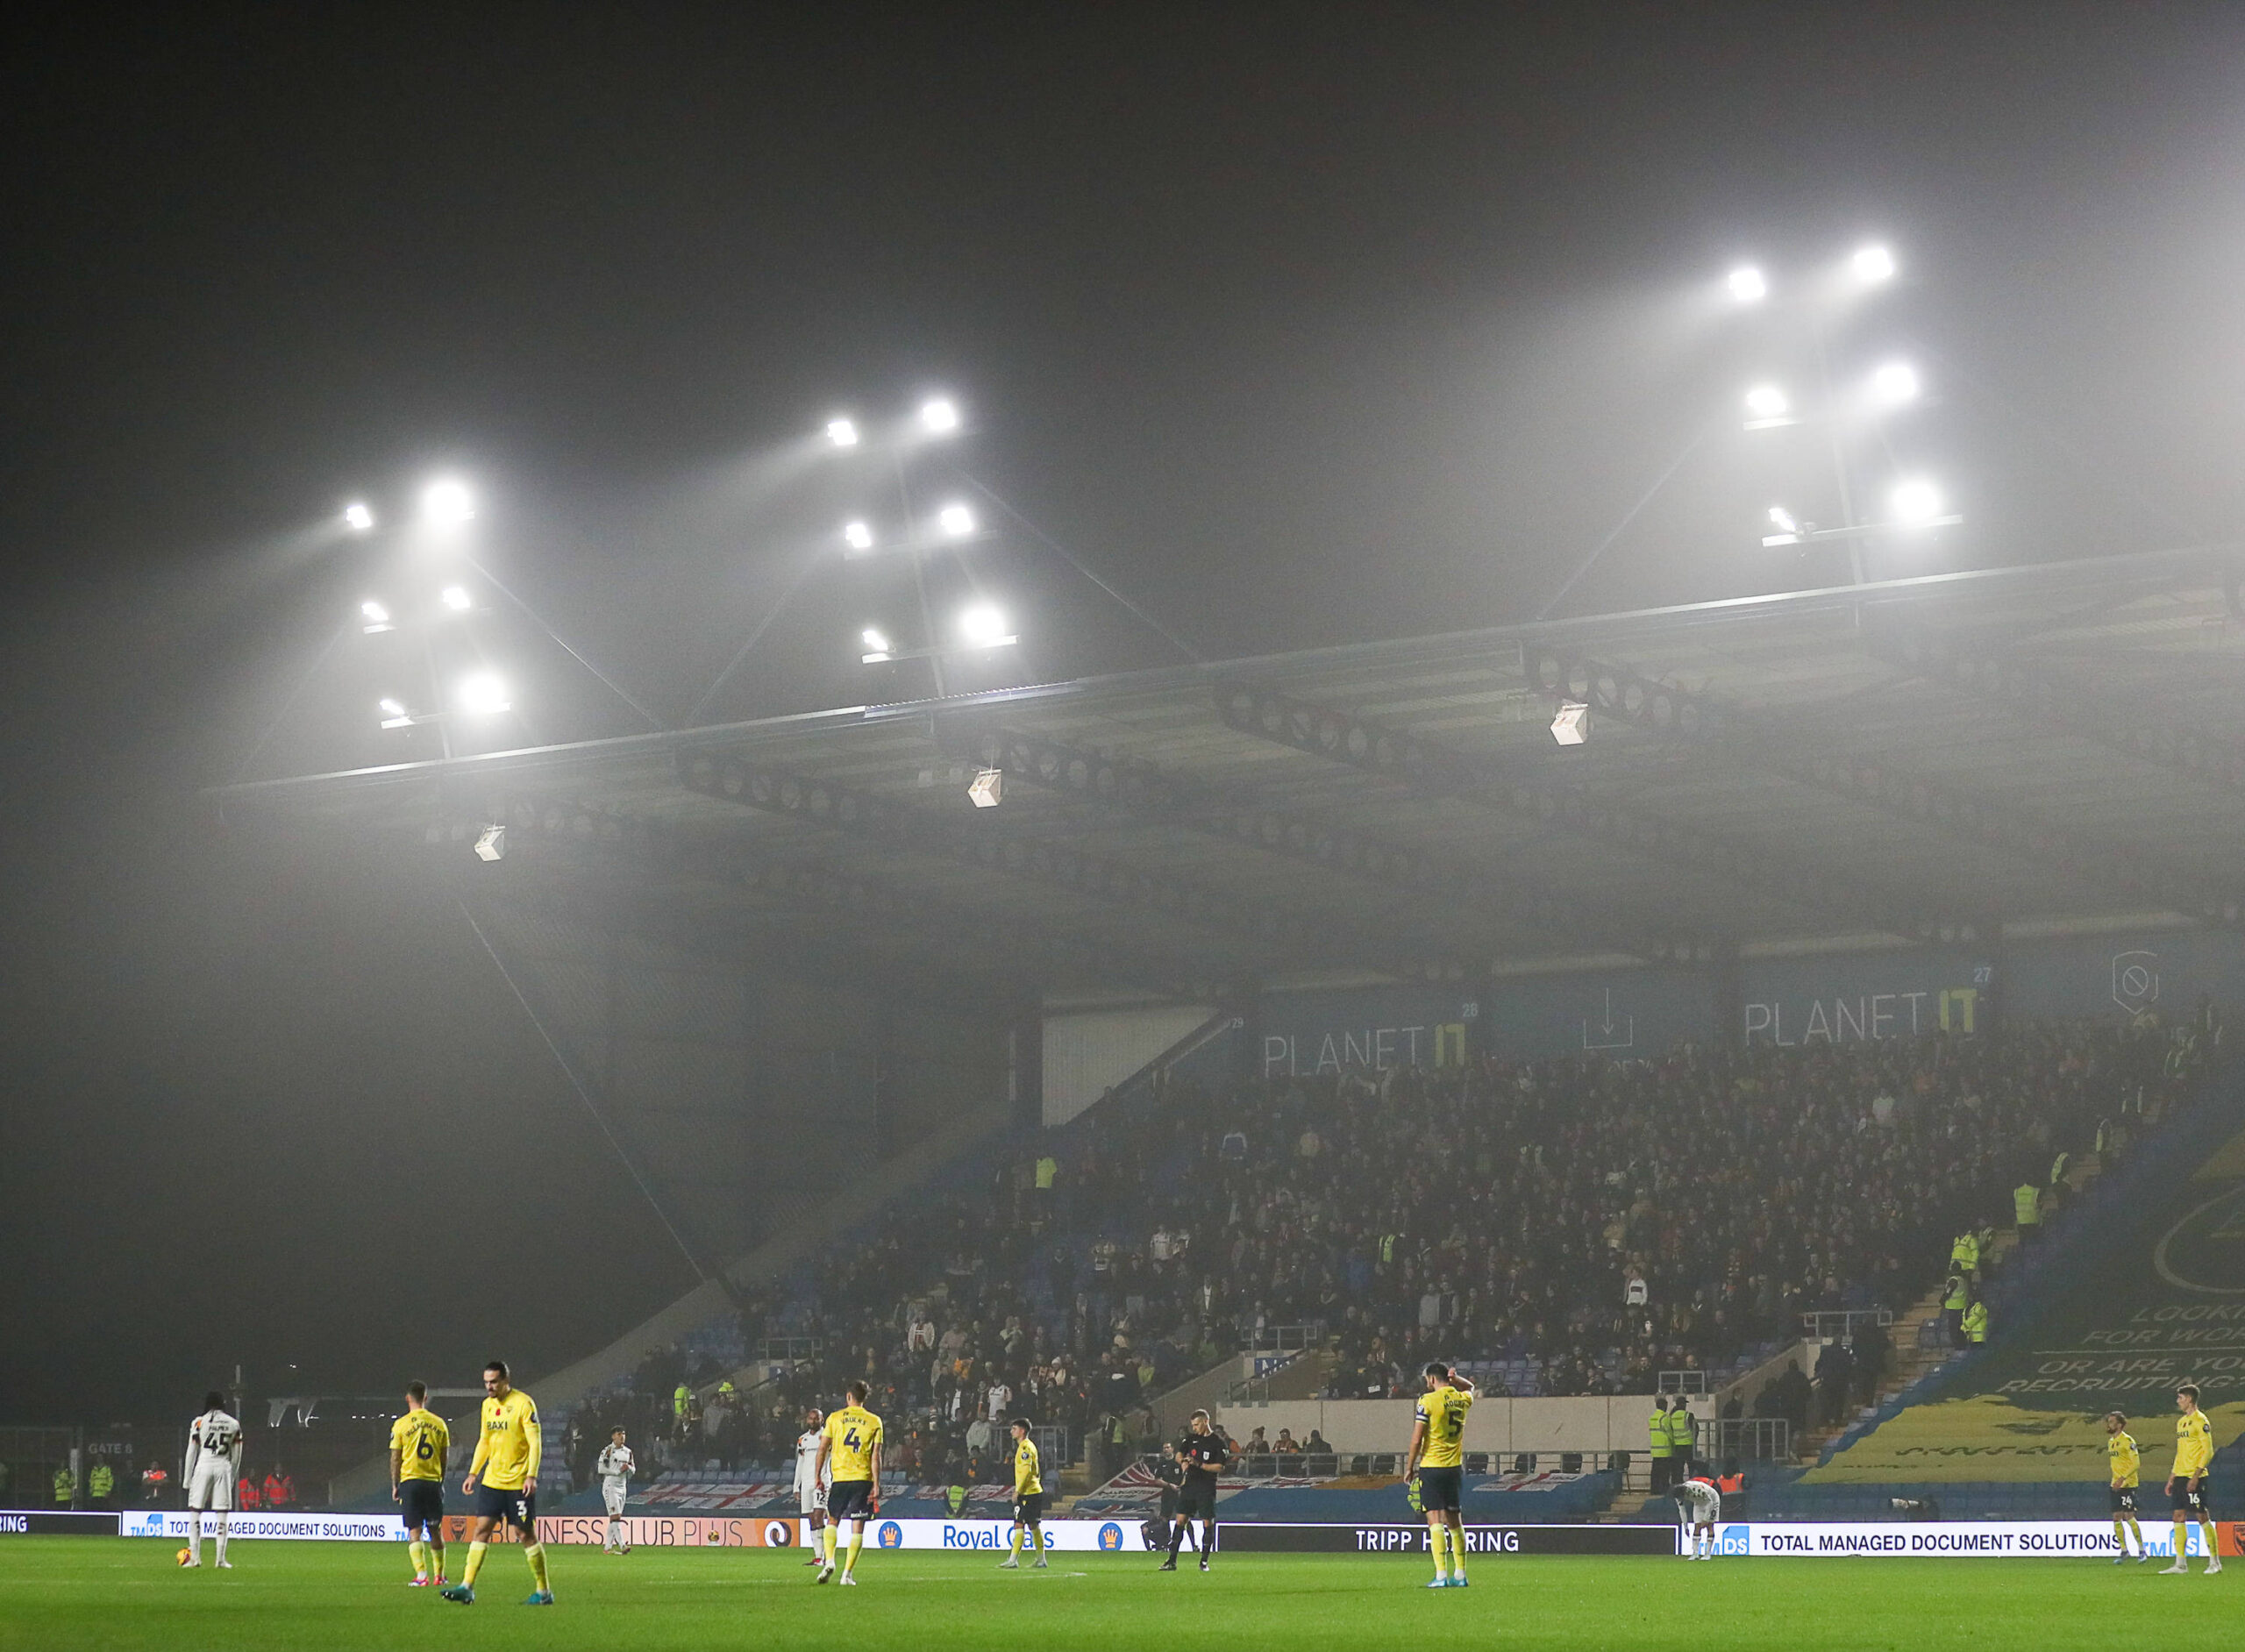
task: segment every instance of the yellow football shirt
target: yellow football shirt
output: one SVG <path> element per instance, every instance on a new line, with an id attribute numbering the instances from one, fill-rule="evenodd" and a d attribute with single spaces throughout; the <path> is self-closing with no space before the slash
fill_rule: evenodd
<path id="1" fill-rule="evenodd" d="M 870 1481 L 873 1478 L 873 1452 L 883 1436 L 881 1419 L 863 1407 L 850 1404 L 834 1413 L 826 1422 L 824 1431 L 830 1442 L 830 1481 Z"/>
<path id="2" fill-rule="evenodd" d="M 1462 1466 L 1464 1429 L 1466 1415 L 1473 1402 L 1472 1392 L 1445 1385 L 1423 1396 L 1415 1414 L 1426 1426 L 1426 1440 L 1420 1465 L 1431 1468 L 1454 1468 Z"/>
<path id="3" fill-rule="evenodd" d="M 2139 1484 L 2140 1464 L 2139 1449 L 2130 1435 L 2123 1431 L 2108 1437 L 2108 1482 L 2123 1489 L 2135 1488 Z"/>
<path id="4" fill-rule="evenodd" d="M 2205 1475 L 2210 1464 L 2213 1451 L 2210 1423 L 2203 1411 L 2194 1411 L 2177 1418 L 2176 1428 L 2176 1446 L 2173 1473 L 2177 1478 L 2195 1478 Z"/>
<path id="5" fill-rule="evenodd" d="M 1017 1444 L 1015 1454 L 1015 1492 L 1016 1499 L 1042 1493 L 1039 1452 L 1032 1438 L 1024 1438 Z"/>
<path id="6" fill-rule="evenodd" d="M 450 1442 L 448 1425 L 434 1413 L 425 1408 L 410 1411 L 395 1421 L 390 1437 L 390 1448 L 400 1454 L 400 1480 L 443 1480 Z"/>
<path id="7" fill-rule="evenodd" d="M 542 1431 L 534 1401 L 523 1391 L 514 1388 L 502 1399 L 486 1398 L 481 1409 L 481 1434 L 470 1470 L 482 1484 L 501 1490 L 523 1490 L 528 1478 L 537 1476 L 542 1456 Z"/>

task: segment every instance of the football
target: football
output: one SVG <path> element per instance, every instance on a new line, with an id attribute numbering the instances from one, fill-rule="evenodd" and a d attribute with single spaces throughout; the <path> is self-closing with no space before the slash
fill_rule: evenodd
<path id="1" fill-rule="evenodd" d="M 179 1565 L 185 1567 L 189 1563 L 191 1557 L 191 1551 L 189 1548 L 182 1547 L 177 1552 L 176 1559 Z"/>

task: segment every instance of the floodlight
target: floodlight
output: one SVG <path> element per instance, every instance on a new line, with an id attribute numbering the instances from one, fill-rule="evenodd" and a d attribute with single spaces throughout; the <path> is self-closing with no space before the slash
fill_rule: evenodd
<path id="1" fill-rule="evenodd" d="M 1921 382 L 1916 370 L 1906 362 L 1892 361 L 1883 365 L 1875 371 L 1871 381 L 1873 395 L 1883 404 L 1895 406 L 1914 400 L 1920 393 Z"/>
<path id="2" fill-rule="evenodd" d="M 1556 743 L 1564 746 L 1579 745 L 1585 743 L 1588 732 L 1587 705 L 1582 702 L 1570 701 L 1563 702 L 1550 726 L 1550 731 Z"/>
<path id="3" fill-rule="evenodd" d="M 343 523 L 351 531 L 362 533 L 371 530 L 374 524 L 374 518 L 369 507 L 363 502 L 355 501 L 346 505 L 343 512 Z"/>
<path id="4" fill-rule="evenodd" d="M 852 520 L 843 528 L 843 536 L 846 543 L 852 549 L 860 551 L 871 550 L 874 543 L 874 536 L 869 525 L 862 520 Z"/>
<path id="5" fill-rule="evenodd" d="M 388 716 L 397 716 L 404 715 L 404 709 L 400 701 L 391 697 L 384 697 L 378 701 L 379 709 Z"/>
<path id="6" fill-rule="evenodd" d="M 370 625 L 385 625 L 389 623 L 391 616 L 387 608 L 377 601 L 369 600 L 362 602 L 360 611 L 363 617 Z"/>
<path id="7" fill-rule="evenodd" d="M 440 595 L 440 599 L 445 607 L 455 612 L 467 612 L 472 605 L 472 600 L 463 587 L 451 586 L 444 588 Z"/>
<path id="8" fill-rule="evenodd" d="M 853 421 L 846 417 L 837 417 L 828 421 L 825 430 L 828 439 L 837 449 L 849 449 L 858 445 L 860 438 L 859 431 Z"/>
<path id="9" fill-rule="evenodd" d="M 484 827 L 474 846 L 474 852 L 486 863 L 499 861 L 504 855 L 504 825 L 495 823 Z"/>
<path id="10" fill-rule="evenodd" d="M 936 397 L 924 402 L 919 411 L 919 419 L 923 428 L 931 434 L 948 434 L 958 431 L 961 421 L 957 405 L 948 398 Z"/>
<path id="11" fill-rule="evenodd" d="M 995 606 L 986 602 L 978 602 L 968 607 L 959 616 L 959 626 L 961 634 L 971 645 L 980 647 L 994 647 L 1012 643 L 1016 639 L 1008 634 L 1006 617 Z"/>
<path id="12" fill-rule="evenodd" d="M 893 652 L 893 646 L 883 632 L 874 627 L 867 627 L 860 633 L 865 648 L 872 654 L 886 655 Z"/>
<path id="13" fill-rule="evenodd" d="M 1896 273 L 1896 262 L 1890 250 L 1882 245 L 1871 245 L 1861 248 L 1853 254 L 1849 261 L 1851 272 L 1860 281 L 1870 285 L 1890 280 Z"/>
<path id="14" fill-rule="evenodd" d="M 937 513 L 938 527 L 946 537 L 956 538 L 964 538 L 973 533 L 975 528 L 975 519 L 970 509 L 963 503 L 954 502 L 943 506 Z"/>
<path id="15" fill-rule="evenodd" d="M 1746 392 L 1744 401 L 1748 412 L 1759 419 L 1783 416 L 1789 409 L 1789 400 L 1780 388 L 1773 384 L 1755 385 Z"/>
<path id="16" fill-rule="evenodd" d="M 433 524 L 447 527 L 457 526 L 473 518 L 475 513 L 474 498 L 465 483 L 454 478 L 439 478 L 429 483 L 423 490 L 421 502 L 424 514 Z"/>
<path id="17" fill-rule="evenodd" d="M 1910 478 L 1897 483 L 1890 494 L 1890 508 L 1898 524 L 1907 527 L 1928 526 L 1942 513 L 1942 502 L 1939 491 L 1930 481 L 1921 478 Z"/>
<path id="18" fill-rule="evenodd" d="M 511 708 L 504 684 L 496 674 L 486 672 L 474 674 L 462 680 L 456 692 L 456 701 L 460 709 L 472 715 L 489 715 L 509 711 Z"/>
<path id="19" fill-rule="evenodd" d="M 1727 279 L 1728 290 L 1734 300 L 1743 303 L 1758 303 L 1766 296 L 1769 289 L 1766 279 L 1760 268 L 1751 266 L 1742 266 L 1731 271 Z"/>
<path id="20" fill-rule="evenodd" d="M 998 806 L 1001 801 L 1002 788 L 1002 771 L 994 767 L 980 770 L 967 790 L 969 797 L 976 808 L 986 808 Z"/>
<path id="21" fill-rule="evenodd" d="M 1768 513 L 1770 520 L 1781 530 L 1787 533 L 1798 533 L 1800 530 L 1798 521 L 1784 506 L 1772 506 Z"/>

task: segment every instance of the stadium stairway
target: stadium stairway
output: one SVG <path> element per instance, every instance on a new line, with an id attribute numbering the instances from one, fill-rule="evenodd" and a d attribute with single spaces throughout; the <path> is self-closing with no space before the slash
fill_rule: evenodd
<path id="1" fill-rule="evenodd" d="M 1878 1405 L 1821 1444 L 1812 1466 L 1756 1485 L 1757 1518 L 1891 1517 L 1893 1498 L 1931 1499 L 1956 1518 L 2093 1518 L 2104 1513 L 2102 1413 L 2127 1413 L 2144 1456 L 2143 1483 L 2163 1481 L 2171 1457 L 2173 1388 L 2198 1381 L 2221 1450 L 2214 1467 L 2216 1499 L 2245 1471 L 2245 1453 L 2234 1444 L 2245 1424 L 2245 1323 L 2237 1320 L 2234 1244 L 2245 1233 L 2245 1071 L 2215 1073 L 2198 1095 L 2113 1167 L 2087 1164 L 2068 1179 L 2078 1196 L 2046 1234 L 1998 1268 L 1987 1291 L 1994 1334 L 1986 1345 L 1954 1356 L 1906 1339 L 1903 1360 Z"/>

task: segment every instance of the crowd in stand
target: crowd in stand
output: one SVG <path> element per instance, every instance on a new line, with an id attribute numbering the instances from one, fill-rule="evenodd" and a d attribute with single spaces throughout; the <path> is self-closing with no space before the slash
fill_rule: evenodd
<path id="1" fill-rule="evenodd" d="M 1212 1095 L 1182 1082 L 1104 1103 L 1073 1126 L 931 1207 L 892 1212 L 874 1235 L 823 1254 L 802 1286 L 744 1309 L 747 1337 L 814 1338 L 819 1352 L 756 1399 L 686 1410 L 675 1395 L 711 1373 L 650 1367 L 631 1395 L 588 1413 L 583 1436 L 598 1442 L 612 1420 L 672 1442 L 676 1461 L 770 1462 L 785 1457 L 806 1403 L 827 1404 L 847 1379 L 866 1378 L 891 1427 L 891 1465 L 923 1482 L 1002 1478 L 1005 1418 L 1024 1413 L 1119 1459 L 1148 1442 L 1150 1397 L 1279 1327 L 1316 1324 L 1339 1360 L 1331 1397 L 1405 1394 L 1425 1358 L 1534 1363 L 1540 1393 L 1648 1392 L 1660 1370 L 1723 1367 L 1755 1345 L 1799 1335 L 1804 1311 L 1903 1305 L 1938 1282 L 1953 1234 L 2010 1214 L 2016 1177 L 2118 1135 L 2121 1121 L 2156 1112 L 2206 1057 L 2199 1038 L 2144 1021 L 2014 1025 L 2002 1040 L 1948 1036 L 1721 1051 L 1689 1047 L 1643 1061 L 1587 1058 L 1257 1079 Z M 1807 1421 L 1808 1379 L 1799 1373 L 1780 1402 Z"/>

